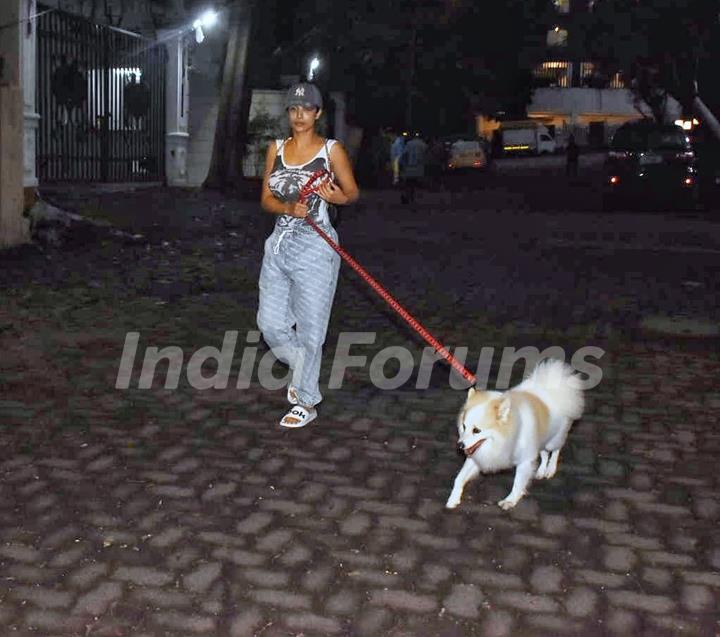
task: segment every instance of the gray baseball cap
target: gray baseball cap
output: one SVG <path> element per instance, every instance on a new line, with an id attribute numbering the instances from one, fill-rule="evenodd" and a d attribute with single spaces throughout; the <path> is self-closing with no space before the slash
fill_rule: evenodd
<path id="1" fill-rule="evenodd" d="M 301 82 L 291 86 L 286 95 L 286 109 L 298 105 L 308 108 L 315 108 L 322 109 L 323 101 L 320 90 L 313 84 L 306 82 Z"/>

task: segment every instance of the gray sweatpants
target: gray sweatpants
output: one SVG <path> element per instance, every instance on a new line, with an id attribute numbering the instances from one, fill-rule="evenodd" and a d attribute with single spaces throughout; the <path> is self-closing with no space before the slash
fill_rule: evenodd
<path id="1" fill-rule="evenodd" d="M 266 241 L 259 283 L 259 304 L 257 322 L 264 339 L 278 359 L 288 364 L 293 371 L 292 382 L 297 389 L 299 401 L 302 405 L 313 406 L 323 400 L 319 388 L 319 377 L 323 344 L 325 340 L 340 266 L 340 257 L 310 226 L 302 226 L 291 231 L 276 228 Z M 331 226 L 321 226 L 326 233 L 337 242 L 337 233 Z"/>

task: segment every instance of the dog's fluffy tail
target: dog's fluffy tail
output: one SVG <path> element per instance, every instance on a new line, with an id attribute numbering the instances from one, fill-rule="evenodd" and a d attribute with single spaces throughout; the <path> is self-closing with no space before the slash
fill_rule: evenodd
<path id="1" fill-rule="evenodd" d="M 528 378 L 521 383 L 523 389 L 536 389 L 541 393 L 546 394 L 552 402 L 553 410 L 560 415 L 573 420 L 579 419 L 583 414 L 585 402 L 580 379 L 575 375 L 575 371 L 571 366 L 560 360 L 554 359 L 547 359 L 539 363 Z"/>

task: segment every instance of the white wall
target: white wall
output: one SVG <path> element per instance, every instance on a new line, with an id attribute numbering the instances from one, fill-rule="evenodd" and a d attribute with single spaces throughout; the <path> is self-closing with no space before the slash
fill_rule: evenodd
<path id="1" fill-rule="evenodd" d="M 528 107 L 528 113 L 549 113 L 570 115 L 596 115 L 637 117 L 639 113 L 634 105 L 632 91 L 625 89 L 560 88 L 539 88 L 534 91 L 531 103 Z M 671 121 L 680 116 L 681 106 L 672 98 L 668 98 L 668 114 Z M 644 112 L 650 113 L 646 106 L 642 104 Z"/>

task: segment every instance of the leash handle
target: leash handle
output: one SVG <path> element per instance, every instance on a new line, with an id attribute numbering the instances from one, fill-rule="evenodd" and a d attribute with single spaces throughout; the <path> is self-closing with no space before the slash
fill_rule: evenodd
<path id="1" fill-rule="evenodd" d="M 310 195 L 318 191 L 322 185 L 324 177 L 330 177 L 330 173 L 325 169 L 319 169 L 313 173 L 300 190 L 298 201 L 303 204 Z"/>
<path id="2" fill-rule="evenodd" d="M 347 263 L 367 282 L 380 297 L 384 300 L 444 359 L 461 375 L 474 386 L 477 378 L 468 370 L 421 324 L 373 277 L 348 253 L 320 228 L 314 220 L 308 215 L 304 219 L 330 246 Z M 313 184 L 324 175 L 329 173 L 325 170 L 317 170 L 310 178 L 300 191 L 300 202 L 320 187 L 319 183 L 313 188 Z"/>

